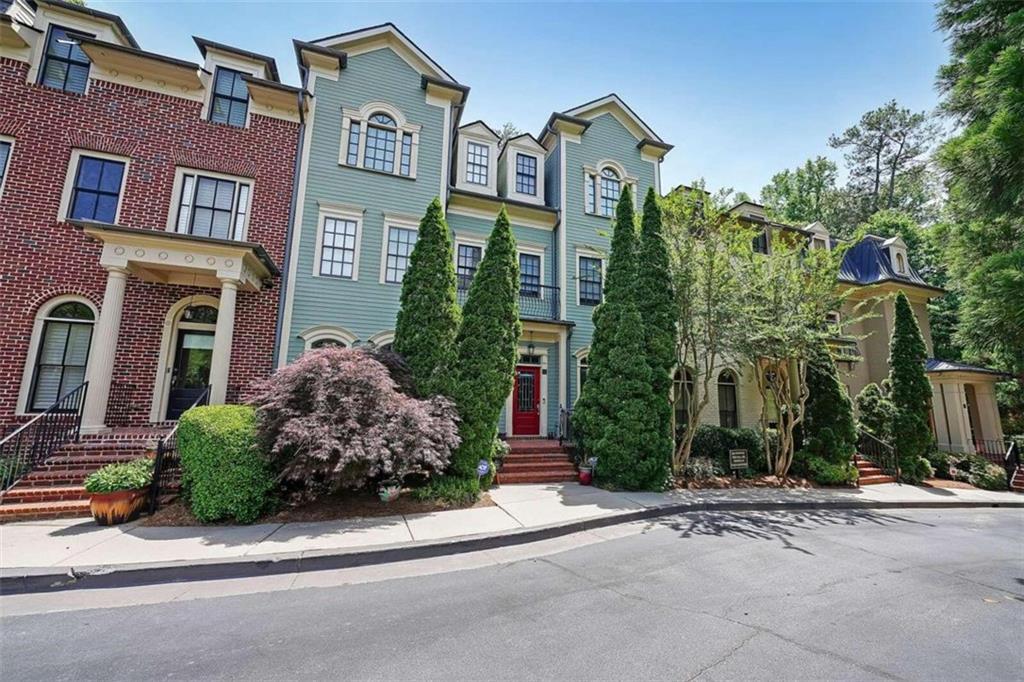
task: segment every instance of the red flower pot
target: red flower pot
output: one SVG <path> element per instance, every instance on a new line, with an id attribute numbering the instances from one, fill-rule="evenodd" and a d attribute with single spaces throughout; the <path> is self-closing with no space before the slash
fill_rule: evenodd
<path id="1" fill-rule="evenodd" d="M 579 470 L 579 481 L 581 485 L 592 485 L 592 470 L 587 467 L 581 467 Z"/>

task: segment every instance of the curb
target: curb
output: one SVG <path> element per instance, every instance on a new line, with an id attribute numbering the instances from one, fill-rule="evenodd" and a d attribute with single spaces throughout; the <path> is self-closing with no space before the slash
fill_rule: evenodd
<path id="1" fill-rule="evenodd" d="M 313 550 L 238 557 L 226 560 L 218 559 L 72 567 L 9 568 L 0 570 L 0 594 L 6 595 L 141 586 L 169 583 L 254 577 L 368 566 L 436 557 L 518 545 L 559 537 L 583 531 L 678 514 L 699 512 L 786 511 L 988 508 L 1024 508 L 1023 500 L 1006 502 L 959 501 L 955 502 L 925 501 L 887 502 L 883 501 L 799 502 L 709 502 L 683 503 L 647 508 L 629 512 L 487 535 L 464 536 L 444 541 L 425 541 L 386 546 L 363 550 Z"/>

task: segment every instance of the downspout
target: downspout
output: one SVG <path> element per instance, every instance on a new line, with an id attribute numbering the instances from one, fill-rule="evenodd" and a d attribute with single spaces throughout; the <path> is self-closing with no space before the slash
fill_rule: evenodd
<path id="1" fill-rule="evenodd" d="M 285 332 L 283 325 L 287 296 L 289 268 L 299 187 L 299 181 L 304 143 L 304 132 L 306 124 L 303 111 L 304 98 L 308 77 L 308 70 L 299 63 L 301 90 L 296 94 L 298 110 L 300 119 L 293 169 L 292 193 L 289 210 L 289 214 L 281 279 L 274 343 L 272 355 L 272 367 L 276 368 L 278 364 L 278 358 L 282 337 Z"/>

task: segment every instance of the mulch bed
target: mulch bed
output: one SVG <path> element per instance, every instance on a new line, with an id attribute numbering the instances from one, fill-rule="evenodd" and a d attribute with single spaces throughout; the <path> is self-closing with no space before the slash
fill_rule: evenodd
<path id="1" fill-rule="evenodd" d="M 674 488 L 679 489 L 693 490 L 712 489 L 753 488 L 786 488 L 790 489 L 803 488 L 813 488 L 817 486 L 807 479 L 799 478 L 781 478 L 774 476 L 762 476 L 751 478 L 738 478 L 723 476 L 719 476 L 708 479 L 697 480 L 682 478 L 676 479 Z"/>
<path id="2" fill-rule="evenodd" d="M 388 504 L 382 503 L 376 495 L 368 491 L 359 491 L 335 495 L 295 507 L 283 507 L 276 512 L 260 518 L 256 523 L 278 523 L 313 522 L 434 512 L 448 510 L 487 507 L 496 505 L 485 492 L 476 503 L 471 505 L 454 506 L 438 501 L 417 501 L 406 491 L 397 499 Z M 171 526 L 236 525 L 228 521 L 212 524 L 203 524 L 196 520 L 181 499 L 159 508 L 154 515 L 142 518 L 141 526 Z"/>

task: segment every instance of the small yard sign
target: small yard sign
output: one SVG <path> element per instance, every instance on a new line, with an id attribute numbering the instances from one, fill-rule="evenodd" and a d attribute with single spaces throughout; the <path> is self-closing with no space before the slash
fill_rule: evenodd
<path id="1" fill-rule="evenodd" d="M 748 453 L 746 449 L 733 449 L 729 451 L 729 461 L 731 469 L 735 470 L 748 468 L 749 462 Z"/>

